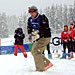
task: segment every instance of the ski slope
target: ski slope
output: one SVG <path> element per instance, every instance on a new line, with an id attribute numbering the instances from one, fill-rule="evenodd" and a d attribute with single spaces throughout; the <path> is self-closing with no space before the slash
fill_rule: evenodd
<path id="1" fill-rule="evenodd" d="M 28 56 L 28 58 L 24 58 L 22 53 L 19 53 L 18 56 L 14 56 L 13 54 L 9 55 L 0 55 L 0 75 L 75 75 L 75 60 L 70 60 L 64 59 L 54 58 L 50 60 L 54 65 L 53 67 L 44 72 L 38 72 L 34 70 L 36 70 L 35 67 L 34 60 L 30 52 L 27 52 Z M 47 55 L 46 56 L 47 58 Z"/>

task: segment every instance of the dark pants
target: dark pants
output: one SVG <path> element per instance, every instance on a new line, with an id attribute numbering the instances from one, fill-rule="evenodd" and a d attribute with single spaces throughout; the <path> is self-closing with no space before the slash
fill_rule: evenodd
<path id="1" fill-rule="evenodd" d="M 69 48 L 69 43 L 67 42 L 63 42 L 63 49 L 64 51 L 62 52 L 66 53 L 66 45 L 68 49 L 68 53 L 70 53 Z"/>
<path id="2" fill-rule="evenodd" d="M 73 42 L 73 52 L 75 52 L 75 39 Z"/>
<path id="3" fill-rule="evenodd" d="M 72 40 L 68 42 L 69 44 L 69 50 L 67 51 L 72 52 L 73 50 L 73 41 Z"/>
<path id="4" fill-rule="evenodd" d="M 48 55 L 49 54 L 51 54 L 50 49 L 50 42 L 47 46 Z M 44 55 L 44 50 L 43 53 Z"/>

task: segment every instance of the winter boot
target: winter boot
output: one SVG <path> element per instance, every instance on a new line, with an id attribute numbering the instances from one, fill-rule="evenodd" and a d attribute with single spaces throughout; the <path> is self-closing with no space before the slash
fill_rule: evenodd
<path id="1" fill-rule="evenodd" d="M 66 53 L 63 53 L 61 58 L 59 59 L 66 59 Z"/>
<path id="2" fill-rule="evenodd" d="M 52 59 L 52 54 L 48 54 L 48 58 L 51 59 Z"/>
<path id="3" fill-rule="evenodd" d="M 68 59 L 70 57 L 70 53 L 68 53 Z"/>
<path id="4" fill-rule="evenodd" d="M 45 56 L 45 54 L 41 54 L 44 56 Z"/>
<path id="5" fill-rule="evenodd" d="M 49 65 L 45 66 L 44 70 L 43 70 L 39 72 L 43 72 L 47 70 L 53 66 L 53 65 L 50 61 Z"/>
<path id="6" fill-rule="evenodd" d="M 18 54 L 14 53 L 15 56 L 18 56 L 16 55 Z"/>
<path id="7" fill-rule="evenodd" d="M 25 58 L 27 58 L 27 54 L 24 52 L 23 54 Z"/>
<path id="8" fill-rule="evenodd" d="M 67 59 L 71 59 L 75 56 L 73 56 L 73 52 L 70 52 L 70 57 Z"/>
<path id="9" fill-rule="evenodd" d="M 49 65 L 45 66 L 45 71 L 52 67 L 53 65 L 50 61 Z"/>

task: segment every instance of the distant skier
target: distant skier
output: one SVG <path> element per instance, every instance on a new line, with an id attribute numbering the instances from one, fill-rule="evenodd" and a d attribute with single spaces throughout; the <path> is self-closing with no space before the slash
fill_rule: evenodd
<path id="1" fill-rule="evenodd" d="M 23 44 L 23 39 L 25 38 L 25 34 L 24 36 L 22 28 L 17 28 L 15 31 L 15 35 L 14 36 L 15 40 L 15 44 L 14 49 L 15 47 L 14 54 L 16 57 L 17 55 L 18 48 L 20 48 L 25 58 L 27 58 L 27 55 L 24 49 Z"/>
<path id="2" fill-rule="evenodd" d="M 69 40 L 68 27 L 67 25 L 64 25 L 64 31 L 62 31 L 61 36 L 61 44 L 63 44 L 63 53 L 61 59 L 66 59 L 66 45 L 68 49 L 68 57 L 70 57 L 69 44 L 68 42 Z"/>
<path id="3" fill-rule="evenodd" d="M 47 45 L 48 45 L 50 41 L 50 36 L 51 38 L 50 34 L 50 30 L 48 20 L 46 16 L 44 15 L 40 15 L 38 12 L 38 11 L 37 7 L 33 6 L 29 7 L 29 10 L 28 10 L 31 16 L 28 20 L 28 33 L 30 37 L 35 31 L 38 31 L 37 35 L 38 33 L 40 37 L 35 41 L 32 47 L 32 48 L 31 52 L 34 58 L 36 69 L 36 71 L 38 71 L 42 72 L 53 66 L 53 64 L 46 58 L 42 55 L 42 53 Z"/>

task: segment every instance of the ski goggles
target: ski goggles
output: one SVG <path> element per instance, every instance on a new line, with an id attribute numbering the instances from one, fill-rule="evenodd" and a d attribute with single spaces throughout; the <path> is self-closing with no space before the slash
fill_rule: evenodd
<path id="1" fill-rule="evenodd" d="M 37 10 L 35 9 L 29 9 L 28 12 L 30 13 L 37 12 Z"/>

